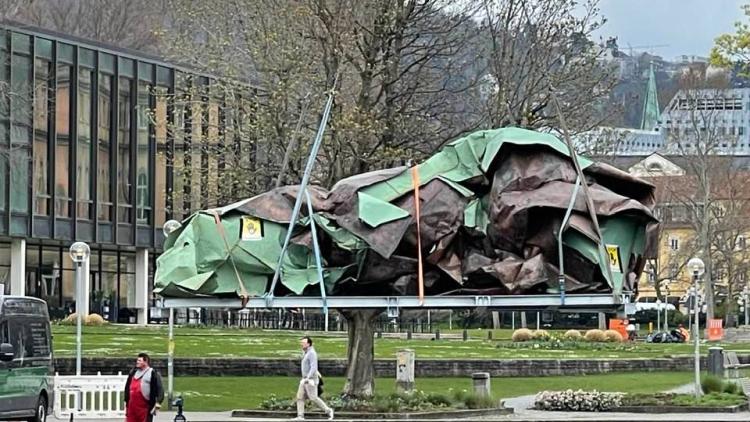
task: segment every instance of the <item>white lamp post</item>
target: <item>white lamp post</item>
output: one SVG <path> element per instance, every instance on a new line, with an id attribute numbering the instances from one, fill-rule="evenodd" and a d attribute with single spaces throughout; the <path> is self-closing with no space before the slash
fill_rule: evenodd
<path id="1" fill-rule="evenodd" d="M 693 334 L 694 338 L 694 350 L 695 392 L 696 398 L 700 397 L 701 393 L 700 374 L 700 363 L 699 340 L 699 320 L 698 295 L 698 288 L 700 277 L 705 271 L 705 263 L 699 258 L 695 257 L 690 259 L 687 264 L 688 269 L 693 276 L 694 282 L 695 299 L 693 305 L 694 305 L 695 317 Z"/>
<path id="2" fill-rule="evenodd" d="M 174 309 L 170 307 L 169 310 L 168 351 L 168 385 L 167 392 L 168 408 L 172 409 L 173 395 L 174 371 Z M 173 233 L 180 229 L 182 226 L 180 222 L 176 220 L 168 220 L 163 226 L 163 232 L 166 239 L 168 237 Z"/>
<path id="3" fill-rule="evenodd" d="M 665 284 L 665 298 L 664 319 L 664 330 L 665 332 L 669 332 L 668 321 L 668 309 L 669 303 L 668 298 L 670 294 L 669 283 Z"/>
<path id="4" fill-rule="evenodd" d="M 742 293 L 744 312 L 744 325 L 747 326 L 748 324 L 748 298 L 750 295 L 750 290 L 747 285 L 743 288 Z"/>
<path id="5" fill-rule="evenodd" d="M 71 258 L 76 265 L 76 306 L 77 322 L 76 345 L 76 375 L 81 376 L 82 340 L 82 309 L 84 308 L 82 305 L 86 299 L 83 293 L 85 289 L 84 284 L 86 281 L 86 275 L 84 274 L 85 264 L 88 260 L 90 256 L 90 248 L 85 242 L 76 242 L 70 248 L 70 254 Z"/>
<path id="6" fill-rule="evenodd" d="M 662 303 L 660 299 L 656 299 L 657 323 L 657 332 L 662 329 L 661 320 L 661 307 Z"/>

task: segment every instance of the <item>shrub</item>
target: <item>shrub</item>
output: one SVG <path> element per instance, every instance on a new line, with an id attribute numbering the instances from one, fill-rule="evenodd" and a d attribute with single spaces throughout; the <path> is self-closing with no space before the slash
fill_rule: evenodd
<path id="1" fill-rule="evenodd" d="M 532 340 L 533 336 L 533 332 L 530 330 L 525 328 L 521 328 L 514 331 L 512 335 L 512 341 L 517 342 L 523 342 Z"/>
<path id="2" fill-rule="evenodd" d="M 622 342 L 623 338 L 621 334 L 617 331 L 613 330 L 607 330 L 604 332 L 606 339 L 607 342 Z"/>
<path id="3" fill-rule="evenodd" d="M 722 379 L 716 376 L 712 375 L 704 375 L 701 380 L 701 386 L 704 393 L 708 394 L 714 392 L 722 392 L 724 387 Z"/>
<path id="4" fill-rule="evenodd" d="M 83 318 L 82 323 L 87 326 L 98 326 L 105 325 L 107 322 L 100 315 L 96 314 L 89 314 Z M 60 325 L 77 325 L 77 313 L 72 313 L 60 322 Z"/>
<path id="5" fill-rule="evenodd" d="M 620 393 L 610 393 L 594 391 L 572 390 L 564 391 L 544 391 L 536 395 L 535 400 L 534 407 L 539 410 L 558 411 L 605 411 L 621 406 L 624 394 Z"/>
<path id="6" fill-rule="evenodd" d="M 566 340 L 573 341 L 580 341 L 583 337 L 583 336 L 579 330 L 572 329 L 567 331 L 563 334 L 563 338 Z"/>
<path id="7" fill-rule="evenodd" d="M 533 340 L 542 341 L 547 341 L 551 339 L 551 335 L 546 330 L 540 329 L 538 330 L 533 331 L 532 336 Z"/>
<path id="8" fill-rule="evenodd" d="M 584 336 L 585 340 L 591 342 L 605 342 L 607 338 L 605 332 L 601 330 L 597 329 L 591 329 L 586 332 Z"/>
<path id="9" fill-rule="evenodd" d="M 741 390 L 738 384 L 737 384 L 733 382 L 725 382 L 723 387 L 723 391 L 724 393 L 737 395 L 740 394 L 744 394 Z"/>
<path id="10" fill-rule="evenodd" d="M 98 314 L 93 313 L 95 314 L 90 314 L 86 316 L 85 321 L 85 325 L 90 326 L 100 326 L 106 324 L 106 322 L 103 318 L 103 317 Z"/>

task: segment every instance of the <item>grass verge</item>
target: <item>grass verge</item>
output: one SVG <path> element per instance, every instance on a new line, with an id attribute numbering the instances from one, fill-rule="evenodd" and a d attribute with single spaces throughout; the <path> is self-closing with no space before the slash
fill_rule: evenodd
<path id="1" fill-rule="evenodd" d="M 182 394 L 185 399 L 185 409 L 189 411 L 222 411 L 236 409 L 249 409 L 260 408 L 260 404 L 272 395 L 283 398 L 292 398 L 296 392 L 299 379 L 291 377 L 176 377 L 175 382 L 175 391 Z M 653 373 L 621 373 L 568 377 L 563 376 L 535 377 L 496 378 L 492 380 L 492 388 L 493 398 L 498 399 L 534 394 L 540 391 L 548 390 L 580 389 L 634 393 L 656 393 L 688 383 L 691 379 L 691 372 L 655 372 Z M 472 380 L 468 378 L 417 378 L 416 388 L 428 394 L 451 394 L 458 391 L 472 391 Z M 342 391 L 345 380 L 343 377 L 326 377 L 325 401 Z M 375 380 L 377 395 L 387 395 L 395 392 L 395 380 L 391 378 L 379 378 Z"/>

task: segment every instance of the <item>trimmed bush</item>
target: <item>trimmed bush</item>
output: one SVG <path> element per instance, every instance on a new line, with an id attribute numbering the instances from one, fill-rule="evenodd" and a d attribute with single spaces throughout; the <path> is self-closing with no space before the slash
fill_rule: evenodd
<path id="1" fill-rule="evenodd" d="M 621 334 L 617 331 L 613 330 L 607 330 L 604 332 L 606 339 L 607 342 L 622 342 L 623 338 Z"/>
<path id="2" fill-rule="evenodd" d="M 573 341 L 579 341 L 583 339 L 583 336 L 579 330 L 572 329 L 567 331 L 563 334 L 563 338 L 566 340 Z"/>
<path id="3" fill-rule="evenodd" d="M 525 328 L 521 328 L 514 331 L 512 335 L 512 341 L 517 342 L 522 342 L 529 341 L 533 339 L 533 332 L 530 330 Z"/>
<path id="4" fill-rule="evenodd" d="M 605 332 L 601 330 L 597 329 L 591 329 L 586 332 L 584 336 L 584 340 L 591 342 L 605 342 L 607 339 Z"/>
<path id="5" fill-rule="evenodd" d="M 100 315 L 96 314 L 90 314 L 82 318 L 83 325 L 90 326 L 99 326 L 107 324 L 107 321 L 103 319 Z M 73 313 L 69 315 L 63 320 L 59 322 L 62 325 L 77 325 L 77 313 Z"/>
<path id="6" fill-rule="evenodd" d="M 538 330 L 533 331 L 532 336 L 533 340 L 542 341 L 547 341 L 551 339 L 551 335 L 546 330 L 540 329 Z"/>
<path id="7" fill-rule="evenodd" d="M 93 313 L 95 314 L 90 314 L 86 316 L 85 321 L 85 325 L 90 326 L 99 326 L 103 325 L 107 323 L 103 318 L 103 317 L 98 314 Z"/>

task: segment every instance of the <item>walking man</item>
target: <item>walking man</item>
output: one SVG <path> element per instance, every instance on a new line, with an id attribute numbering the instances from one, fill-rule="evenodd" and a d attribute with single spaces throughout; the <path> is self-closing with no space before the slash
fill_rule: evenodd
<path id="1" fill-rule="evenodd" d="M 152 422 L 164 398 L 164 393 L 161 378 L 158 372 L 150 367 L 150 358 L 148 354 L 144 353 L 139 353 L 136 362 L 136 367 L 130 372 L 125 386 L 124 397 L 126 409 L 126 422 Z"/>
<path id="2" fill-rule="evenodd" d="M 303 352 L 301 364 L 302 379 L 300 381 L 296 398 L 297 402 L 297 418 L 294 420 L 304 420 L 305 400 L 308 399 L 325 412 L 329 420 L 333 420 L 334 416 L 333 409 L 328 406 L 323 400 L 318 397 L 317 387 L 319 382 L 318 363 L 317 353 L 313 347 L 313 340 L 308 336 L 301 338 L 301 345 Z"/>

